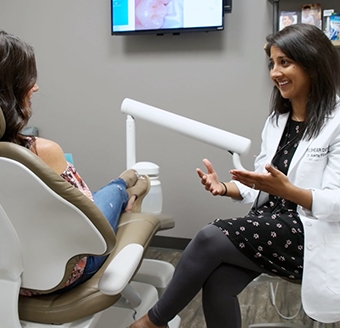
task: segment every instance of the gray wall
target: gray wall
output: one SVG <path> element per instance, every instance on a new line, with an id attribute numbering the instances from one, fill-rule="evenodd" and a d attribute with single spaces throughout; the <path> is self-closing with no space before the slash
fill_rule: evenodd
<path id="1" fill-rule="evenodd" d="M 0 0 L 0 28 L 16 35 L 34 46 L 39 70 L 38 82 L 40 89 L 33 99 L 33 116 L 30 124 L 39 127 L 42 136 L 57 141 L 65 151 L 73 153 L 76 167 L 91 189 L 95 190 L 125 169 L 125 116 L 120 111 L 120 103 L 127 97 L 239 134 L 253 140 L 250 152 L 243 160 L 244 167 L 252 168 L 253 159 L 259 150 L 261 129 L 268 112 L 269 98 L 272 86 L 268 76 L 267 61 L 263 48 L 265 37 L 272 29 L 272 5 L 265 0 L 233 0 L 233 14 L 227 15 L 225 30 L 221 32 L 158 36 L 110 36 L 110 2 L 102 0 Z M 173 216 L 176 221 L 176 228 L 161 235 L 190 238 L 204 225 L 216 217 L 243 216 L 249 207 L 235 204 L 224 198 L 210 196 L 201 186 L 195 172 L 195 167 L 202 167 L 202 160 L 205 156 L 212 161 L 222 180 L 229 180 L 229 171 L 232 167 L 231 155 L 220 150 L 142 121 L 137 121 L 137 161 L 152 161 L 160 166 L 164 198 L 164 212 Z"/>

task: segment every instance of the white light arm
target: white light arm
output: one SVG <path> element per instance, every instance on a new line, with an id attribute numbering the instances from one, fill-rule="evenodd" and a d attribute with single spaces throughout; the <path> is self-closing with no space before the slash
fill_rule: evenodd
<path id="1" fill-rule="evenodd" d="M 233 162 L 236 169 L 244 169 L 240 161 L 240 155 L 246 155 L 249 151 L 252 142 L 248 139 L 240 136 L 208 125 L 155 107 L 127 98 L 122 102 L 121 111 L 128 115 L 127 122 L 127 166 L 128 168 L 135 164 L 136 160 L 135 143 L 135 127 L 133 118 L 139 118 L 164 127 L 175 131 L 179 133 L 192 138 L 214 146 L 221 149 L 229 151 L 233 154 Z"/>

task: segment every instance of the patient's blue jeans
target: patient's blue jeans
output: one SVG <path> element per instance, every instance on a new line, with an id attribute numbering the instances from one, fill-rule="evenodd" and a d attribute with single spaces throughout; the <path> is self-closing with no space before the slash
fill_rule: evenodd
<path id="1" fill-rule="evenodd" d="M 126 183 L 123 179 L 117 178 L 119 179 L 113 180 L 103 187 L 96 192 L 92 193 L 94 200 L 94 202 L 104 215 L 106 217 L 114 231 L 116 232 L 120 216 L 125 209 L 127 205 L 128 201 L 128 195 L 126 191 Z"/>
<path id="2" fill-rule="evenodd" d="M 126 207 L 128 202 L 128 195 L 126 191 L 126 183 L 123 179 L 119 179 L 113 180 L 108 184 L 97 191 L 92 193 L 94 200 L 94 202 L 104 215 L 107 219 L 114 231 L 116 232 L 120 216 Z M 87 259 L 87 263 L 84 272 L 83 276 L 86 275 L 92 276 L 98 270 L 108 256 L 89 256 Z"/>
<path id="3" fill-rule="evenodd" d="M 126 182 L 122 179 L 118 178 L 118 179 L 112 181 L 97 191 L 92 193 L 94 200 L 94 202 L 104 215 L 108 221 L 115 232 L 116 232 L 120 216 L 125 209 L 127 205 L 129 197 L 126 191 Z M 86 265 L 83 274 L 80 279 L 79 279 L 72 284 L 58 291 L 59 292 L 68 290 L 82 283 L 90 278 L 94 274 L 95 274 L 102 265 L 107 257 L 107 255 L 103 256 L 88 256 Z"/>

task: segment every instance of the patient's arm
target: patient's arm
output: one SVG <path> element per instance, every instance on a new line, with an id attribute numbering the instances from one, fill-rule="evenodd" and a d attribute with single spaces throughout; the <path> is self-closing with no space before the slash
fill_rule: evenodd
<path id="1" fill-rule="evenodd" d="M 42 138 L 36 138 L 34 147 L 35 148 L 31 150 L 36 153 L 39 157 L 59 175 L 64 172 L 67 166 L 67 162 L 66 162 L 62 148 L 56 143 L 50 140 Z"/>

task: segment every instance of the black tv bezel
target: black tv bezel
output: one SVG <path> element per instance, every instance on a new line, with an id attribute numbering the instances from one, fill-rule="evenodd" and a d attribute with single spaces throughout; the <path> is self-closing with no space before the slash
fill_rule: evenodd
<path id="1" fill-rule="evenodd" d="M 147 30 L 142 29 L 130 31 L 113 31 L 113 1 L 115 0 L 110 0 L 110 5 L 111 27 L 111 36 L 135 35 L 150 34 L 156 35 L 160 35 L 169 34 L 178 35 L 182 33 L 197 32 L 204 32 L 223 31 L 225 22 L 224 23 L 225 13 L 231 13 L 232 4 L 232 0 L 222 0 L 222 26 L 209 26 L 190 28 L 192 27 L 184 28 L 186 27 L 178 28 L 155 29 Z"/>

